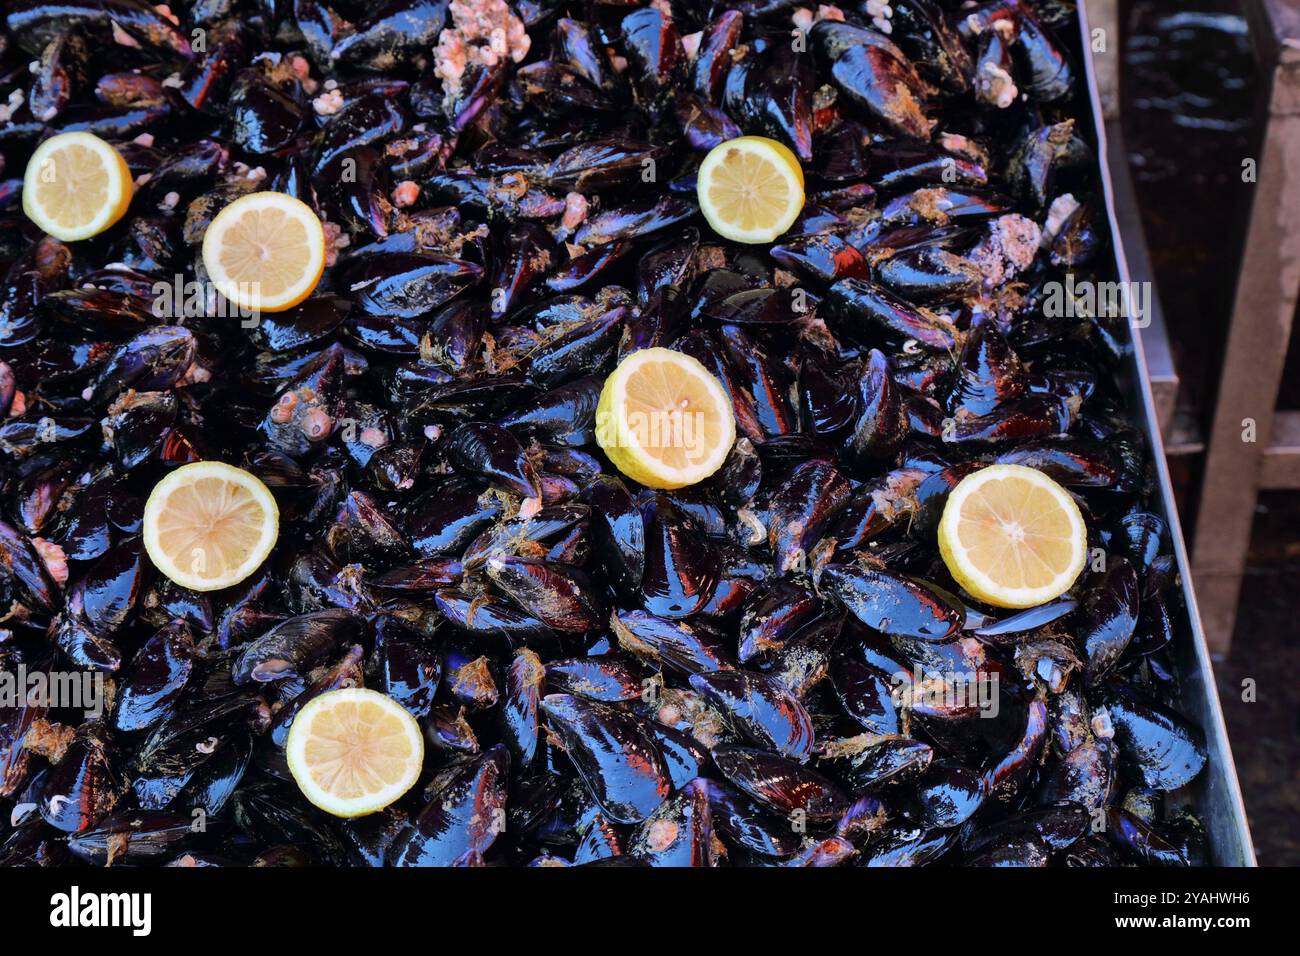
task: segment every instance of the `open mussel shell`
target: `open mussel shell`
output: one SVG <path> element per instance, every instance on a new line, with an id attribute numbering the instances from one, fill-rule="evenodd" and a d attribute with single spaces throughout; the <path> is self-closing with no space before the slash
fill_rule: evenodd
<path id="1" fill-rule="evenodd" d="M 235 683 L 267 682 L 301 675 L 309 667 L 325 658 L 346 641 L 353 641 L 360 633 L 362 622 L 358 616 L 343 608 L 331 608 L 288 619 L 242 649 L 232 668 L 232 677 Z"/>

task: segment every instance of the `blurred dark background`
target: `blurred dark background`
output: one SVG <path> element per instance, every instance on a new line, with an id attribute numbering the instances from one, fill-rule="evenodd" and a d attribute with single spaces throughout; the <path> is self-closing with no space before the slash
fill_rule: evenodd
<path id="1" fill-rule="evenodd" d="M 1179 405 L 1183 429 L 1192 435 L 1208 433 L 1252 187 L 1241 180 L 1241 160 L 1257 154 L 1259 86 L 1251 41 L 1243 12 L 1246 0 L 1136 0 L 1122 5 L 1125 29 L 1121 89 L 1122 124 L 1136 191 L 1181 385 Z M 1230 656 L 1215 663 L 1216 677 L 1259 862 L 1264 866 L 1300 865 L 1300 682 L 1295 679 L 1300 660 L 1300 494 L 1261 494 Z M 1192 528 L 1199 491 L 1201 456 L 1187 455 L 1170 459 L 1181 516 L 1188 537 L 1214 530 Z M 1279 407 L 1300 408 L 1300 348 L 1292 341 Z M 1243 702 L 1243 680 L 1255 680 L 1256 701 Z"/>

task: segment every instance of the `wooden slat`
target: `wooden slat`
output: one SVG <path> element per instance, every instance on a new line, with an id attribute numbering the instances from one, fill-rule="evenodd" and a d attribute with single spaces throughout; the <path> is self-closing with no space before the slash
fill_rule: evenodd
<path id="1" fill-rule="evenodd" d="M 1300 156 L 1300 9 L 1284 0 L 1258 0 L 1247 4 L 1261 57 L 1262 74 L 1269 99 L 1257 166 L 1257 177 L 1206 461 L 1193 555 L 1193 575 L 1208 643 L 1214 654 L 1228 653 L 1254 517 L 1266 436 L 1273 434 L 1274 411 L 1300 285 L 1300 186 L 1294 171 L 1295 157 Z M 1253 424 L 1255 441 L 1244 440 Z"/>
<path id="2" fill-rule="evenodd" d="M 1205 444 L 1200 432 L 1193 409 L 1184 404 L 1176 406 L 1165 442 L 1166 457 L 1201 455 L 1205 450 Z"/>
<path id="3" fill-rule="evenodd" d="M 1262 489 L 1285 490 L 1300 490 L 1300 411 L 1278 411 L 1275 416 L 1270 441 L 1261 458 L 1259 484 Z"/>

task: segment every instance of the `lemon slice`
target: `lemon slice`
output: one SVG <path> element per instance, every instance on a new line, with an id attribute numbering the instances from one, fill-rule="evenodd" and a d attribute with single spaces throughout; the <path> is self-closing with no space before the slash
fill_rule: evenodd
<path id="1" fill-rule="evenodd" d="M 291 773 L 305 797 L 322 810 L 339 817 L 355 817 L 379 811 L 397 800 L 413 786 L 421 772 L 424 748 L 421 731 L 414 717 L 396 701 L 375 691 L 362 688 L 347 688 L 324 692 L 305 705 L 292 722 L 286 743 L 286 757 Z"/>
<path id="2" fill-rule="evenodd" d="M 27 165 L 24 177 L 22 202 L 25 214 L 48 234 L 62 241 L 82 240 L 101 233 L 123 217 L 132 199 L 133 182 L 125 160 L 110 144 L 89 132 L 71 132 L 53 136 L 37 147 Z"/>
<path id="3" fill-rule="evenodd" d="M 729 398 L 719 382 L 695 358 L 664 348 L 648 348 L 629 354 L 606 380 L 598 402 L 596 437 L 609 459 L 624 475 L 650 488 L 673 489 L 695 484 L 713 474 L 723 464 L 735 439 L 734 415 Z"/>
<path id="4" fill-rule="evenodd" d="M 148 555 L 158 569 L 176 584 L 198 591 L 215 590 L 233 585 L 251 575 L 273 550 L 278 533 L 278 508 L 268 488 L 252 474 L 222 462 L 202 461 L 185 465 L 168 474 L 155 486 L 146 503 L 143 519 L 143 539 Z"/>
<path id="5" fill-rule="evenodd" d="M 223 208 L 212 221 L 204 236 L 202 251 L 203 263 L 214 286 L 229 301 L 248 312 L 280 312 L 303 302 L 314 290 L 322 274 L 326 256 L 324 230 L 318 217 L 308 205 L 286 194 L 267 191 L 242 196 Z"/>
<path id="6" fill-rule="evenodd" d="M 790 228 L 802 210 L 804 203 L 804 176 L 798 161 L 790 149 L 775 140 L 758 136 L 744 136 L 721 143 L 711 150 L 702 162 L 697 175 L 697 195 L 701 210 L 714 231 L 725 238 L 749 244 L 771 242 Z"/>
<path id="7" fill-rule="evenodd" d="M 992 465 L 966 476 L 949 495 L 938 531 L 940 553 L 954 579 L 973 596 L 997 607 L 1030 608 L 1054 599 L 1070 588 L 1083 568 L 1087 554 L 1086 527 L 1078 506 L 1061 486 L 1041 472 L 1019 465 Z"/>

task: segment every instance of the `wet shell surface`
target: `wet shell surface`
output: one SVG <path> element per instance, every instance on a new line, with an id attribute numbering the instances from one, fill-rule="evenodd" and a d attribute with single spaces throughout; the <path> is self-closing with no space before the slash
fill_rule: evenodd
<path id="1" fill-rule="evenodd" d="M 9 0 L 0 19 L 0 666 L 88 676 L 112 693 L 98 720 L 63 699 L 0 710 L 0 864 L 647 865 L 1189 865 L 1208 859 L 1202 828 L 1163 803 L 1204 769 L 1205 737 L 1181 712 L 1171 652 L 1190 638 L 1143 434 L 1115 379 L 1129 343 L 1124 317 L 1063 308 L 1062 290 L 1111 280 L 1101 185 L 1068 4 L 962 5 L 934 0 L 832 5 L 397 0 L 153 5 L 136 0 Z M 947 496 L 965 474 L 996 461 L 1037 467 L 1076 495 L 1100 563 L 1049 609 L 1003 613 L 961 593 L 940 561 L 934 533 Z M 715 378 L 735 416 L 736 443 L 712 478 L 674 491 L 642 489 L 600 451 L 595 410 L 604 378 L 629 353 L 658 346 L 691 355 Z M 346 822 L 318 812 L 293 785 L 283 748 L 295 715 L 322 693 L 351 686 L 379 690 L 411 712 L 427 741 L 420 781 L 385 811 Z M 164 474 L 197 460 L 220 460 L 254 473 L 277 499 L 281 531 L 270 559 L 236 587 L 200 594 L 158 575 L 140 543 L 143 503 Z M 269 188 L 303 200 L 323 222 L 328 261 L 315 293 L 288 311 L 250 317 L 214 295 L 198 255 L 209 223 L 236 198 Z M 40 140 L 71 129 L 93 132 L 121 152 L 136 186 L 126 217 L 94 239 L 64 245 L 23 218 L 17 181 Z M 695 173 L 707 150 L 739 134 L 772 138 L 798 158 L 807 185 L 804 211 L 776 243 L 740 246 L 715 236 L 696 208 Z"/>

